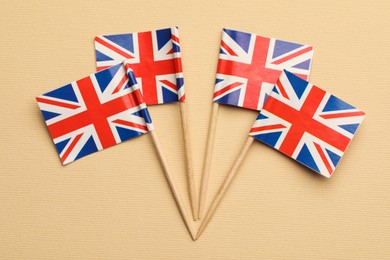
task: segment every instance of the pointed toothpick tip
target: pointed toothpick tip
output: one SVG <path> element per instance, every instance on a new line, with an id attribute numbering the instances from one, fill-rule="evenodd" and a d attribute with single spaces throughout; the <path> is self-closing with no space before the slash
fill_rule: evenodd
<path id="1" fill-rule="evenodd" d="M 195 241 L 198 240 L 203 232 L 200 230 L 199 230 L 195 237 Z"/>
<path id="2" fill-rule="evenodd" d="M 193 241 L 196 241 L 198 239 L 196 235 L 195 237 L 192 233 L 191 236 L 191 237 Z"/>

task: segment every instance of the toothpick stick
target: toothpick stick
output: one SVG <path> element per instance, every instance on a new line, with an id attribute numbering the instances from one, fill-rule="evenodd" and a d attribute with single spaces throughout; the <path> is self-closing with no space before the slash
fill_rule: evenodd
<path id="1" fill-rule="evenodd" d="M 237 171 L 242 162 L 246 155 L 250 147 L 254 140 L 254 138 L 250 136 L 247 140 L 235 162 L 233 166 L 225 179 L 225 180 L 217 194 L 214 199 L 201 225 L 196 236 L 195 240 L 197 240 L 201 235 L 207 226 L 214 214 L 221 201 L 226 193 L 232 182 L 234 178 L 237 174 Z"/>
<path id="2" fill-rule="evenodd" d="M 180 110 L 182 126 L 184 142 L 185 151 L 186 163 L 188 186 L 188 190 L 190 198 L 193 217 L 194 221 L 198 220 L 198 206 L 197 201 L 196 188 L 194 179 L 193 166 L 191 148 L 189 135 L 187 115 L 185 106 L 185 102 L 180 102 Z"/>
<path id="3" fill-rule="evenodd" d="M 178 190 L 178 188 L 174 180 L 174 177 L 171 175 L 169 167 L 167 161 L 166 157 L 161 147 L 160 141 L 157 134 L 155 130 L 150 131 L 151 136 L 157 152 L 166 177 L 172 193 L 175 199 L 178 208 L 184 221 L 187 228 L 193 240 L 195 239 L 191 224 L 191 221 L 189 216 L 186 210 L 182 199 Z"/>
<path id="4" fill-rule="evenodd" d="M 209 174 L 214 144 L 218 112 L 219 104 L 215 102 L 213 102 L 211 115 L 210 120 L 209 129 L 206 147 L 206 153 L 205 153 L 203 169 L 201 185 L 200 193 L 199 206 L 199 219 L 201 219 L 202 218 L 205 205 L 208 185 Z"/>

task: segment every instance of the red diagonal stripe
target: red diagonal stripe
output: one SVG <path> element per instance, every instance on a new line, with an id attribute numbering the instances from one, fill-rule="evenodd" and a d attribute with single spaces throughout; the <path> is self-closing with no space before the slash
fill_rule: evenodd
<path id="1" fill-rule="evenodd" d="M 171 35 L 172 40 L 178 43 L 179 43 L 179 38 L 172 34 Z"/>
<path id="2" fill-rule="evenodd" d="M 98 66 L 97 69 L 97 71 L 100 71 L 108 68 L 111 66 Z"/>
<path id="3" fill-rule="evenodd" d="M 290 99 L 289 98 L 283 86 L 280 81 L 281 80 L 277 80 L 276 84 L 278 87 L 278 88 L 284 98 L 285 97 L 286 99 Z"/>
<path id="4" fill-rule="evenodd" d="M 164 84 L 177 91 L 177 87 L 176 84 L 173 83 L 167 80 L 160 80 L 160 82 Z"/>
<path id="5" fill-rule="evenodd" d="M 313 142 L 317 151 L 319 154 L 327 169 L 330 174 L 334 171 L 333 170 L 330 164 L 329 163 L 329 162 L 320 146 L 320 145 L 314 142 Z"/>
<path id="6" fill-rule="evenodd" d="M 77 143 L 80 139 L 83 134 L 82 133 L 78 135 L 77 135 L 71 143 L 66 151 L 61 158 L 61 161 L 64 162 L 67 158 Z"/>
<path id="7" fill-rule="evenodd" d="M 96 37 L 95 40 L 97 42 L 114 51 L 126 58 L 128 59 L 129 58 L 134 58 L 134 57 L 127 53 L 112 45 L 105 41 L 99 37 Z"/>
<path id="8" fill-rule="evenodd" d="M 37 97 L 36 100 L 40 103 L 44 103 L 52 105 L 59 106 L 72 109 L 76 109 L 80 107 L 81 106 L 65 103 L 61 102 L 52 100 L 46 99 L 39 97 Z"/>
<path id="9" fill-rule="evenodd" d="M 254 127 L 250 130 L 251 133 L 254 132 L 264 131 L 269 130 L 281 128 L 285 128 L 287 127 L 281 124 L 277 124 L 275 125 L 270 125 L 266 126 Z"/>
<path id="10" fill-rule="evenodd" d="M 231 89 L 232 89 L 243 84 L 244 83 L 236 82 L 234 83 L 233 83 L 222 89 L 218 91 L 214 92 L 214 97 L 216 97 L 230 90 Z"/>
<path id="11" fill-rule="evenodd" d="M 148 131 L 148 130 L 147 126 L 139 124 L 132 122 L 127 121 L 120 119 L 116 119 L 118 120 L 114 120 L 113 123 L 121 124 L 127 126 L 136 128 L 141 129 L 147 131 Z"/>
<path id="12" fill-rule="evenodd" d="M 366 114 L 362 111 L 357 111 L 355 112 L 347 112 L 341 113 L 329 114 L 321 115 L 322 118 L 327 119 L 338 118 L 347 117 L 362 116 Z"/>
<path id="13" fill-rule="evenodd" d="M 235 56 L 239 56 L 223 41 L 221 41 L 221 45 L 230 55 Z"/>
<path id="14" fill-rule="evenodd" d="M 121 80 L 117 86 L 114 90 L 112 94 L 119 92 L 127 80 L 128 77 L 127 74 L 124 74 Z"/>
<path id="15" fill-rule="evenodd" d="M 272 62 L 272 64 L 274 64 L 278 65 L 282 63 L 287 60 L 294 58 L 304 53 L 311 51 L 314 48 L 310 46 L 307 47 L 299 51 L 286 56 L 278 60 Z"/>

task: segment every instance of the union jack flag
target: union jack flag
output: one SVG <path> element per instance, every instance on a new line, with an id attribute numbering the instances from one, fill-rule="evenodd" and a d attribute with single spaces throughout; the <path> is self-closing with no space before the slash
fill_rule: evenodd
<path id="1" fill-rule="evenodd" d="M 121 63 L 110 68 L 73 82 L 37 97 L 37 101 L 61 160 L 64 165 L 90 154 L 146 133 L 154 129 L 146 107 L 136 83 L 135 78 L 131 71 L 126 72 Z"/>
<path id="2" fill-rule="evenodd" d="M 101 70 L 120 63 L 126 60 L 127 65 L 133 70 L 141 89 L 145 101 L 147 105 L 161 104 L 172 102 L 185 102 L 184 83 L 180 49 L 179 34 L 177 26 L 170 28 L 152 31 L 136 33 L 112 35 L 98 36 L 95 39 L 95 49 L 96 53 L 97 69 Z"/>
<path id="3" fill-rule="evenodd" d="M 362 123 L 365 113 L 352 106 L 331 94 L 304 80 L 285 70 L 281 75 L 266 102 L 250 132 L 250 135 L 285 154 L 324 176 L 329 178 L 332 174 L 361 123 Z"/>
<path id="4" fill-rule="evenodd" d="M 313 52 L 313 47 L 311 46 L 264 37 L 253 34 L 227 29 L 223 29 L 219 58 L 213 102 L 231 105 L 256 110 L 261 110 L 276 81 L 279 77 L 283 69 L 287 69 L 304 79 L 308 79 L 310 71 Z"/>

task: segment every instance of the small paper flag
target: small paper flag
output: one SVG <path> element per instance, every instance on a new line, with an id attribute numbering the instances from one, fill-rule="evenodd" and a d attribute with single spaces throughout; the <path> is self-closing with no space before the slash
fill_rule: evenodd
<path id="1" fill-rule="evenodd" d="M 163 29 L 145 32 L 111 35 L 104 35 L 95 37 L 95 45 L 97 68 L 99 70 L 121 63 L 126 60 L 129 67 L 133 70 L 147 105 L 161 104 L 173 102 L 185 102 L 184 86 L 179 37 L 179 32 L 177 27 Z"/>
<path id="2" fill-rule="evenodd" d="M 218 103 L 256 110 L 261 110 L 276 81 L 279 77 L 283 69 L 287 69 L 297 75 L 304 79 L 308 79 L 310 72 L 313 54 L 313 48 L 312 46 L 259 36 L 254 34 L 227 29 L 223 30 L 213 101 Z"/>
<path id="3" fill-rule="evenodd" d="M 287 71 L 284 71 L 277 82 L 259 115 L 250 132 L 251 136 L 260 141 L 274 148 L 324 176 L 329 178 L 331 176 L 364 118 L 365 113 L 333 95 L 302 79 Z"/>
<path id="4" fill-rule="evenodd" d="M 68 84 L 37 97 L 37 101 L 61 160 L 64 165 L 90 154 L 146 133 L 154 128 L 148 113 L 147 108 L 137 87 L 134 76 L 129 78 L 123 65 L 119 64 Z"/>

